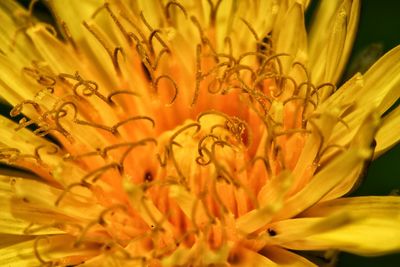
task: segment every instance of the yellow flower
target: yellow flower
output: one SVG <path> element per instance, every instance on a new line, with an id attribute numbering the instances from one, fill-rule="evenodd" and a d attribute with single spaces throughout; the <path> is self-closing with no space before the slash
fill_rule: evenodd
<path id="1" fill-rule="evenodd" d="M 393 49 L 363 75 L 357 74 L 337 90 L 336 85 L 350 52 L 358 20 L 359 0 L 322 1 L 309 34 L 304 29 L 304 13 L 309 1 L 291 0 L 232 1 L 146 0 L 93 0 L 45 1 L 55 18 L 58 30 L 31 16 L 34 0 L 27 11 L 11 0 L 1 0 L 0 5 L 0 97 L 11 105 L 10 118 L 0 117 L 0 158 L 2 162 L 31 173 L 11 172 L 0 177 L 0 264 L 4 266 L 317 266 L 311 260 L 301 257 L 296 251 L 327 251 L 325 261 L 333 260 L 336 250 L 365 255 L 377 255 L 400 250 L 400 197 L 343 197 L 355 187 L 368 164 L 400 140 L 400 107 L 381 118 L 400 96 L 400 47 Z"/>

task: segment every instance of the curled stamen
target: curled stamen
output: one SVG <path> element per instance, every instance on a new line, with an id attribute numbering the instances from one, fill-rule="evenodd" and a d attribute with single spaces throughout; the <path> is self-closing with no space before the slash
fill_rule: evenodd
<path id="1" fill-rule="evenodd" d="M 31 100 L 25 100 L 20 103 L 16 105 L 11 109 L 10 114 L 11 117 L 15 117 L 21 114 L 24 105 L 28 104 L 32 105 L 36 112 L 40 114 L 41 113 L 41 109 L 39 104 Z"/>
<path id="2" fill-rule="evenodd" d="M 39 146 L 35 148 L 34 154 L 39 160 L 39 162 L 43 162 L 42 161 L 39 151 L 45 148 L 47 148 L 46 154 L 47 153 L 49 155 L 54 155 L 58 153 L 60 148 L 55 145 L 39 145 Z"/>
<path id="3" fill-rule="evenodd" d="M 76 118 L 73 121 L 78 124 L 82 125 L 89 126 L 100 129 L 108 131 L 115 135 L 118 134 L 118 128 L 123 125 L 131 121 L 142 120 L 146 120 L 150 122 L 151 122 L 153 128 L 155 125 L 155 123 L 153 119 L 149 117 L 145 116 L 134 116 L 132 117 L 131 117 L 119 122 L 112 126 L 108 126 L 96 123 L 80 120 Z"/>
<path id="4" fill-rule="evenodd" d="M 18 122 L 18 126 L 13 129 L 17 131 L 19 130 L 27 127 L 34 124 L 38 124 L 38 121 L 36 120 L 30 120 L 28 121 L 26 117 L 21 118 Z"/>
<path id="5" fill-rule="evenodd" d="M 290 58 L 290 54 L 284 53 L 280 53 L 271 56 L 264 61 L 259 68 L 258 73 L 261 74 L 265 71 L 266 66 L 273 60 L 274 60 L 277 62 L 278 66 L 278 72 L 281 76 L 282 74 L 282 68 L 283 70 L 282 64 L 279 58 L 282 57 L 289 56 Z"/>
<path id="6" fill-rule="evenodd" d="M 104 6 L 107 11 L 110 15 L 112 19 L 125 38 L 127 41 L 130 46 L 132 43 L 132 41 L 127 32 L 112 10 L 111 11 L 110 5 L 109 3 L 105 3 Z"/>
<path id="7" fill-rule="evenodd" d="M 319 85 L 311 92 L 311 96 L 313 96 L 315 93 L 319 99 L 319 93 L 318 95 L 319 90 L 325 87 L 330 87 L 333 93 L 336 92 L 337 88 L 336 85 L 335 85 L 332 83 L 326 82 L 328 83 L 323 83 Z"/>
<path id="8" fill-rule="evenodd" d="M 215 141 L 219 140 L 219 137 L 213 134 L 207 134 L 199 140 L 198 145 L 198 152 L 199 156 L 196 158 L 196 162 L 200 165 L 204 166 L 209 164 L 211 161 L 211 159 L 205 160 L 204 157 L 203 150 L 205 147 L 204 143 L 206 139 L 211 138 L 215 139 L 213 140 Z"/>
<path id="9" fill-rule="evenodd" d="M 66 195 L 66 194 L 70 192 L 72 188 L 76 187 L 80 187 L 89 188 L 90 186 L 90 184 L 83 180 L 82 182 L 73 183 L 67 186 L 64 190 L 56 200 L 54 204 L 56 207 L 59 206 L 60 202 L 63 200 Z"/>
<path id="10" fill-rule="evenodd" d="M 155 37 L 160 43 L 164 48 L 165 50 L 166 48 L 168 52 L 169 50 L 169 49 L 165 42 L 159 36 L 160 33 L 162 33 L 161 30 L 157 29 L 155 30 L 153 30 L 150 35 L 149 38 L 148 42 L 150 45 L 151 52 L 154 53 L 155 50 L 153 44 L 153 38 Z"/>
<path id="11" fill-rule="evenodd" d="M 174 141 L 175 138 L 185 131 L 191 128 L 196 127 L 196 130 L 194 134 L 198 133 L 200 131 L 201 127 L 202 126 L 198 123 L 191 123 L 189 124 L 184 126 L 180 129 L 175 132 L 170 138 L 170 142 L 171 144 L 173 140 Z"/>
<path id="12" fill-rule="evenodd" d="M 167 20 L 170 20 L 170 14 L 169 9 L 171 6 L 175 6 L 179 8 L 183 13 L 186 19 L 188 17 L 186 9 L 178 2 L 174 0 L 173 0 L 171 1 L 170 1 L 166 4 L 165 9 L 166 16 Z"/>
<path id="13" fill-rule="evenodd" d="M 98 89 L 99 87 L 97 83 L 93 81 L 87 80 L 84 79 L 80 76 L 78 71 L 76 71 L 73 75 L 65 73 L 60 73 L 58 76 L 63 79 L 67 79 L 65 78 L 71 79 L 76 81 L 78 82 L 73 85 L 73 90 L 75 95 L 79 97 L 78 90 L 79 88 L 83 86 L 82 96 L 89 97 L 95 95 L 105 102 L 107 102 L 107 98 L 100 93 L 99 93 Z"/>
<path id="14" fill-rule="evenodd" d="M 156 57 L 152 66 L 152 69 L 155 70 L 156 70 L 161 59 L 162 55 L 166 54 L 164 53 L 168 53 L 170 52 L 168 48 L 165 48 L 161 49 L 161 50 Z"/>
<path id="15" fill-rule="evenodd" d="M 194 24 L 198 30 L 200 37 L 202 43 L 204 44 L 206 39 L 205 35 L 200 23 L 195 16 L 191 16 L 190 18 L 191 20 Z"/>
<path id="16" fill-rule="evenodd" d="M 174 133 L 170 138 L 168 149 L 170 156 L 176 171 L 181 180 L 182 184 L 183 183 L 187 180 L 180 169 L 179 165 L 174 155 L 173 146 L 176 145 L 182 147 L 179 143 L 175 142 L 174 139 L 182 133 L 187 130 L 191 128 L 196 127 L 196 130 L 194 134 L 198 133 L 200 131 L 201 127 L 201 125 L 197 123 L 192 123 L 183 127 Z"/>
<path id="17" fill-rule="evenodd" d="M 241 18 L 241 20 L 247 27 L 254 37 L 256 41 L 259 41 L 259 38 L 255 30 L 248 21 L 247 21 L 243 18 Z"/>
<path id="18" fill-rule="evenodd" d="M 40 240 L 46 239 L 49 244 L 50 242 L 49 237 L 47 236 L 37 236 L 35 240 L 33 246 L 34 254 L 36 258 L 42 265 L 43 266 L 49 266 L 49 267 L 53 265 L 52 263 L 54 263 L 51 261 L 47 261 L 42 258 L 40 254 L 38 249 L 38 245 Z"/>
<path id="19" fill-rule="evenodd" d="M 118 91 L 114 91 L 107 96 L 107 100 L 109 103 L 113 103 L 115 102 L 111 99 L 115 96 L 122 94 L 126 94 L 135 96 L 139 97 L 141 95 L 137 93 L 132 91 L 126 90 L 116 90 Z"/>
<path id="20" fill-rule="evenodd" d="M 112 169 L 116 169 L 119 171 L 121 167 L 120 166 L 119 164 L 114 162 L 103 166 L 99 168 L 93 170 L 84 176 L 81 180 L 82 184 L 83 183 L 89 184 L 88 183 L 87 181 L 91 179 L 91 182 L 94 183 L 98 181 L 107 170 Z"/>
<path id="21" fill-rule="evenodd" d="M 155 92 L 158 93 L 158 84 L 160 80 L 161 79 L 163 78 L 169 80 L 172 84 L 174 88 L 174 94 L 169 104 L 171 104 L 170 105 L 174 103 L 178 94 L 178 87 L 175 81 L 168 75 L 161 75 L 155 79 L 154 84 Z"/>
<path id="22" fill-rule="evenodd" d="M 105 156 L 103 152 L 104 151 L 99 150 L 95 150 L 97 151 L 88 152 L 80 154 L 75 155 L 67 154 L 63 156 L 63 160 L 67 160 L 66 161 L 70 160 L 75 161 L 73 160 L 78 160 L 85 157 L 96 156 L 100 156 L 104 158 Z"/>
<path id="23" fill-rule="evenodd" d="M 97 225 L 98 225 L 98 220 L 96 220 L 88 223 L 83 229 L 80 234 L 77 238 L 74 243 L 74 247 L 79 247 L 83 241 L 84 238 L 91 228 Z"/>
<path id="24" fill-rule="evenodd" d="M 117 75 L 121 75 L 121 71 L 120 66 L 118 59 L 118 54 L 122 54 L 123 57 L 125 57 L 125 55 L 122 47 L 117 47 L 114 49 L 113 56 L 113 64 L 115 69 L 117 73 Z"/>
<path id="25" fill-rule="evenodd" d="M 66 39 L 72 46 L 75 51 L 79 50 L 78 49 L 78 47 L 74 39 L 73 38 L 71 33 L 68 27 L 66 22 L 64 21 L 62 21 L 60 22 L 61 28 L 64 34 Z M 53 12 L 52 12 L 53 14 L 55 13 Z"/>
<path id="26" fill-rule="evenodd" d="M 214 110 L 207 110 L 209 111 L 202 112 L 197 116 L 196 121 L 200 122 L 201 118 L 208 115 L 216 115 L 221 117 L 228 121 L 230 121 L 231 118 L 226 114 L 222 112 Z"/>
<path id="27" fill-rule="evenodd" d="M 117 48 L 113 51 L 106 42 L 106 40 L 101 36 L 100 32 L 96 29 L 95 29 L 94 25 L 89 25 L 85 20 L 83 23 L 84 26 L 95 38 L 106 51 L 110 58 L 117 73 L 117 75 L 120 75 L 120 71 L 117 59 L 118 51 L 122 49 L 123 48 Z"/>
<path id="28" fill-rule="evenodd" d="M 313 105 L 314 109 L 318 108 L 317 107 L 317 104 L 310 98 L 306 99 L 302 97 L 298 96 L 295 96 L 291 97 L 283 101 L 283 105 L 285 105 L 290 102 L 293 101 L 298 100 L 307 101 Z"/>
<path id="29" fill-rule="evenodd" d="M 116 133 L 118 132 L 118 128 L 123 125 L 129 122 L 139 120 L 145 120 L 149 121 L 152 125 L 153 129 L 155 126 L 155 122 L 151 117 L 145 116 L 133 116 L 119 122 L 113 126 L 111 128 L 111 132 L 115 134 Z"/>
<path id="30" fill-rule="evenodd" d="M 108 213 L 113 212 L 118 209 L 124 211 L 122 212 L 127 212 L 127 208 L 126 205 L 120 204 L 115 204 L 107 208 L 101 212 L 98 219 L 98 223 L 103 226 L 106 226 L 107 224 L 105 217 Z"/>
<path id="31" fill-rule="evenodd" d="M 325 140 L 324 136 L 322 132 L 313 119 L 317 117 L 312 117 L 308 119 L 308 120 L 315 130 L 320 139 L 317 151 L 315 158 L 313 162 L 313 164 L 317 165 L 320 159 L 322 147 L 323 147 L 324 141 Z"/>
<path id="32" fill-rule="evenodd" d="M 72 107 L 74 112 L 73 116 L 74 120 L 76 120 L 77 114 L 77 108 L 75 104 L 75 103 L 69 101 L 64 103 L 55 111 L 54 121 L 56 125 L 57 130 L 61 132 L 64 136 L 68 137 L 72 137 L 71 136 L 68 132 L 61 124 L 59 120 L 61 117 L 65 117 L 67 113 L 68 112 L 64 109 L 66 106 L 70 106 Z"/>
<path id="33" fill-rule="evenodd" d="M 253 167 L 257 161 L 260 160 L 263 162 L 268 174 L 268 177 L 272 177 L 272 172 L 271 167 L 269 161 L 266 157 L 261 156 L 257 156 L 253 158 L 252 157 L 251 163 Z"/>
<path id="34" fill-rule="evenodd" d="M 223 0 L 218 0 L 216 4 L 214 5 L 213 1 L 212 0 L 208 0 L 208 2 L 210 6 L 210 22 L 212 26 L 215 25 L 217 12 L 220 5 L 222 1 Z"/>
<path id="35" fill-rule="evenodd" d="M 153 138 L 147 138 L 136 142 L 129 142 L 121 143 L 109 146 L 104 148 L 103 151 L 104 155 L 107 155 L 110 150 L 116 149 L 122 147 L 128 147 L 128 148 L 122 155 L 119 161 L 119 166 L 121 170 L 123 170 L 124 164 L 124 162 L 129 153 L 135 148 L 139 146 L 143 146 L 150 142 L 154 143 L 156 146 L 158 141 Z"/>

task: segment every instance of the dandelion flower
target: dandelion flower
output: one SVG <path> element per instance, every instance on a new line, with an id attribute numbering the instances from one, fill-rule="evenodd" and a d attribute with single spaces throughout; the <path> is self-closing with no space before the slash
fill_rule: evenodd
<path id="1" fill-rule="evenodd" d="M 400 107 L 383 116 L 399 97 L 400 46 L 383 56 L 365 75 L 357 74 L 338 89 L 336 85 L 350 52 L 358 19 L 359 0 L 322 1 L 308 36 L 304 29 L 304 13 L 309 1 L 259 1 L 115 0 L 105 1 L 95 0 L 45 1 L 56 21 L 57 29 L 33 17 L 34 0 L 27 11 L 12 0 L 1 0 L 0 5 L 0 97 L 12 107 L 9 117 L 0 117 L 0 160 L 18 169 L 30 170 L 31 176 L 12 171 L 0 177 L 0 261 L 3 266 L 317 266 L 311 260 L 299 255 L 298 251 L 326 251 L 327 261 L 337 250 L 363 255 L 378 255 L 400 250 L 400 198 L 394 196 L 380 197 L 345 197 L 358 183 L 368 163 L 399 141 Z"/>

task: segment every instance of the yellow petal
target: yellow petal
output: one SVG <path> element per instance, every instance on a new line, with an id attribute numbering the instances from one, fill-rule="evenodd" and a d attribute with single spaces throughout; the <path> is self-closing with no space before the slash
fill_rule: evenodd
<path id="1" fill-rule="evenodd" d="M 298 255 L 285 249 L 275 246 L 268 246 L 266 247 L 260 251 L 260 253 L 270 259 L 274 262 L 277 263 L 278 266 L 283 267 L 317 267 L 317 265 Z"/>
<path id="2" fill-rule="evenodd" d="M 295 2 L 289 9 L 280 24 L 277 41 L 276 47 L 277 53 L 288 53 L 295 58 L 291 58 L 287 57 L 282 59 L 282 63 L 284 71 L 288 71 L 291 63 L 294 61 L 298 61 L 304 64 L 306 60 L 305 56 L 307 49 L 307 41 L 304 20 L 304 7 L 299 3 Z"/>
<path id="3" fill-rule="evenodd" d="M 352 169 L 347 171 L 349 172 L 347 174 L 334 189 L 325 196 L 324 196 L 323 200 L 328 200 L 337 198 L 342 196 L 349 192 L 357 186 L 357 182 L 359 182 L 362 177 L 364 169 L 367 167 L 369 162 L 372 158 L 372 153 L 365 158 L 366 161 L 360 161 L 358 164 L 354 165 Z M 375 133 L 379 124 L 379 116 L 374 113 L 370 113 L 362 124 L 359 130 L 358 130 L 350 144 L 350 147 L 371 147 Z"/>
<path id="4" fill-rule="evenodd" d="M 233 252 L 230 256 L 230 261 L 229 259 L 230 266 L 256 266 L 275 267 L 279 266 L 279 265 L 273 262 L 273 261 L 257 252 L 251 250 L 243 247 L 233 248 Z"/>
<path id="5" fill-rule="evenodd" d="M 260 208 L 252 210 L 240 217 L 236 221 L 236 226 L 239 231 L 245 234 L 248 234 L 255 231 L 265 225 L 271 220 L 273 216 L 276 211 L 282 208 L 283 203 L 283 199 L 287 190 L 291 184 L 292 179 L 292 175 L 288 172 L 282 172 L 279 176 L 275 177 L 263 187 L 260 191 L 258 196 L 259 200 Z"/>
<path id="6" fill-rule="evenodd" d="M 368 150 L 350 149 L 343 153 L 318 172 L 308 184 L 300 191 L 288 199 L 284 204 L 283 208 L 274 217 L 274 221 L 292 217 L 298 214 L 307 208 L 313 205 L 319 201 L 345 178 L 347 177 L 348 173 L 352 171 L 354 167 L 363 162 L 370 153 Z"/>
<path id="7" fill-rule="evenodd" d="M 353 198 L 340 199 L 324 202 L 313 207 L 301 214 L 300 216 L 311 216 L 311 218 L 302 218 L 283 221 L 268 225 L 278 234 L 270 238 L 271 242 L 280 244 L 280 245 L 290 249 L 309 250 L 321 250 L 336 249 L 362 255 L 376 255 L 398 251 L 400 250 L 400 228 L 398 227 L 400 223 L 400 197 L 357 197 Z"/>
<path id="8" fill-rule="evenodd" d="M 359 13 L 360 4 L 358 0 L 330 1 L 321 1 L 316 17 L 313 22 L 310 35 L 310 50 L 309 48 L 311 68 L 314 80 L 317 84 L 329 81 L 335 84 L 340 77 L 351 51 L 351 49 L 355 36 Z M 327 57 L 326 61 L 321 60 L 321 53 Z M 321 97 L 325 99 L 326 95 Z"/>
<path id="9" fill-rule="evenodd" d="M 65 194 L 58 207 L 55 203 L 64 191 L 43 183 L 32 180 L 17 178 L 12 178 L 10 183 L 15 197 L 22 199 L 26 202 L 31 204 L 33 208 L 37 207 L 37 209 L 43 209 L 66 215 L 79 220 L 88 221 L 95 220 L 103 210 L 99 205 L 93 203 L 93 197 L 88 191 L 84 190 L 81 191 L 77 194 L 71 191 Z M 39 212 L 36 216 L 41 216 Z M 33 187 L 36 190 L 32 190 Z"/>
<path id="10" fill-rule="evenodd" d="M 377 133 L 375 139 L 377 144 L 374 153 L 374 159 L 378 157 L 384 153 L 396 144 L 399 143 L 400 137 L 400 105 L 395 110 L 391 111 L 388 115 L 384 117 L 382 124 Z"/>
<path id="11" fill-rule="evenodd" d="M 374 217 L 385 217 L 389 218 L 393 216 L 394 219 L 400 219 L 400 197 L 394 196 L 368 196 L 364 197 L 358 197 L 344 198 L 332 200 L 320 203 L 312 207 L 301 214 L 302 217 L 318 217 L 327 216 L 330 214 L 341 211 L 349 212 L 354 215 L 365 216 L 369 216 L 369 214 L 373 214 Z"/>
<path id="12" fill-rule="evenodd" d="M 400 251 L 400 230 L 399 226 L 400 222 L 399 217 L 395 218 L 391 217 L 375 217 L 370 215 L 363 220 L 358 220 L 338 228 L 295 241 L 286 243 L 285 242 L 284 246 L 291 249 L 312 250 L 321 250 L 336 249 L 360 255 L 369 256 L 373 256 Z"/>
<path id="13" fill-rule="evenodd" d="M 97 250 L 88 248 L 74 248 L 73 246 L 74 238 L 66 235 L 58 235 L 54 236 L 45 237 L 35 240 L 30 240 L 22 242 L 9 246 L 0 248 L 0 261 L 3 266 L 22 267 L 42 266 L 47 264 L 59 262 L 59 265 L 78 264 L 93 256 L 98 253 Z M 38 255 L 40 259 L 39 261 Z"/>

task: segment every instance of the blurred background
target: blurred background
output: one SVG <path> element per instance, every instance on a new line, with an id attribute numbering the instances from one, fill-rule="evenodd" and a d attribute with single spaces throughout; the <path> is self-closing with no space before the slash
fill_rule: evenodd
<path id="1" fill-rule="evenodd" d="M 357 71 L 365 71 L 370 64 L 384 53 L 396 46 L 400 44 L 400 20 L 399 16 L 400 8 L 400 1 L 386 0 L 362 0 L 362 6 L 358 34 L 356 38 L 352 55 L 346 71 L 343 78 L 345 80 Z M 380 195 L 399 194 L 400 190 L 400 144 L 396 147 L 372 163 L 364 180 L 364 183 L 351 195 Z M 337 266 L 342 267 L 396 267 L 400 266 L 400 254 L 369 258 L 361 257 L 345 253 L 341 253 L 339 257 Z M 43 5 L 39 4 L 34 8 L 37 15 L 50 22 L 51 18 Z M 308 12 L 307 21 L 309 22 L 313 11 L 318 1 L 314 0 Z M 29 4 L 30 0 L 18 0 L 26 6 Z"/>

